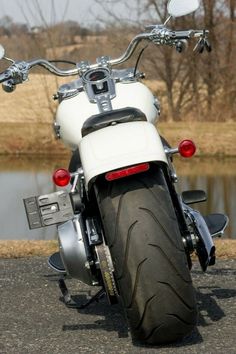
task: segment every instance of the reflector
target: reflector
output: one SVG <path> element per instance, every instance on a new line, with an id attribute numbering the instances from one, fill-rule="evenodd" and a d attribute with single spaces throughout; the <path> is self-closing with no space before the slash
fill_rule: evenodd
<path id="1" fill-rule="evenodd" d="M 122 169 L 114 171 L 108 172 L 105 176 L 105 177 L 107 181 L 111 181 L 122 178 L 126 177 L 143 172 L 147 171 L 148 170 L 150 166 L 149 163 L 145 163 L 133 166 L 132 166 Z"/>
<path id="2" fill-rule="evenodd" d="M 189 140 L 183 140 L 179 145 L 179 147 L 178 147 L 180 155 L 186 158 L 190 158 L 191 157 L 195 154 L 196 150 L 196 146 L 193 141 Z"/>
<path id="3" fill-rule="evenodd" d="M 59 169 L 55 171 L 53 175 L 53 181 L 56 185 L 60 187 L 64 187 L 68 185 L 70 181 L 71 177 L 69 171 L 68 171 L 65 169 Z"/>

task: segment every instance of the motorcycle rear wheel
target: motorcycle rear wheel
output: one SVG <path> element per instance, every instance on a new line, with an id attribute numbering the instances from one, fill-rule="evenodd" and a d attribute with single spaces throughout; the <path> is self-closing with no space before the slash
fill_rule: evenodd
<path id="1" fill-rule="evenodd" d="M 196 324 L 197 311 L 194 291 L 182 240 L 173 206 L 165 180 L 163 171 L 156 166 L 155 173 L 151 170 L 147 173 L 138 175 L 108 183 L 101 179 L 97 184 L 97 199 L 105 234 L 106 240 L 110 249 L 115 271 L 115 275 L 120 295 L 128 320 L 133 338 L 144 343 L 153 344 L 169 343 L 180 339 L 192 331 Z"/>

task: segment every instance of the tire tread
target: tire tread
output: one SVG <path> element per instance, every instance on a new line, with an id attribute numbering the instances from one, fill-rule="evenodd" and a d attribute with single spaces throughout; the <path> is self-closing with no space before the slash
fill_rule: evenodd
<path id="1" fill-rule="evenodd" d="M 138 340 L 149 344 L 169 343 L 184 337 L 195 327 L 197 314 L 195 295 L 182 240 L 171 199 L 166 185 L 163 170 L 157 169 L 154 174 L 152 169 L 147 173 L 112 182 L 112 186 L 101 180 L 96 186 L 97 199 L 103 223 L 106 239 L 111 252 L 117 283 L 122 301 L 127 315 L 133 337 Z"/>

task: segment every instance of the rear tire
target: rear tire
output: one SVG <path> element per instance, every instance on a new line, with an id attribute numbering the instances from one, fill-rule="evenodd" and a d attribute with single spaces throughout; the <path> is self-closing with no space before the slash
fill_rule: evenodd
<path id="1" fill-rule="evenodd" d="M 179 340 L 192 331 L 196 323 L 197 314 L 195 296 L 182 240 L 172 203 L 162 170 L 156 168 L 155 174 L 151 171 L 124 179 L 110 182 L 100 179 L 96 186 L 98 203 L 107 242 L 110 249 L 115 271 L 115 276 L 123 305 L 125 309 L 132 333 L 134 339 L 150 344 L 167 343 Z"/>

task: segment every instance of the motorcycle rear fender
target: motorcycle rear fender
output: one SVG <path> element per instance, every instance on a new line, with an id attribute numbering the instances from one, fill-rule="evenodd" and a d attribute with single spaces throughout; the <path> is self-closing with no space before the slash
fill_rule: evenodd
<path id="1" fill-rule="evenodd" d="M 139 163 L 157 161 L 168 163 L 161 139 L 156 129 L 151 123 L 145 122 L 127 122 L 129 123 L 119 124 L 107 127 L 91 133 L 83 138 L 79 145 L 80 154 L 87 190 L 90 182 L 96 177 L 109 171 L 115 170 L 124 167 L 134 165 Z"/>

